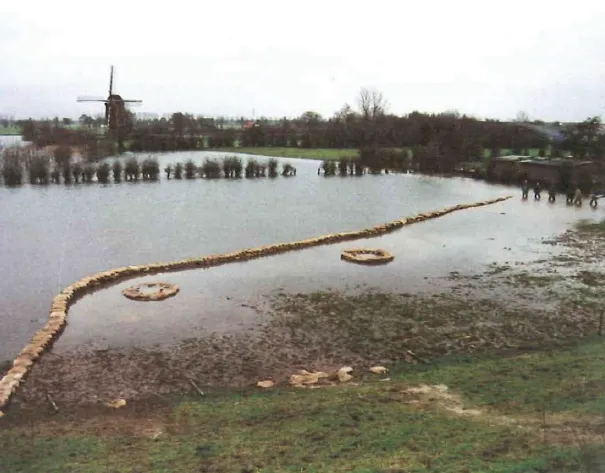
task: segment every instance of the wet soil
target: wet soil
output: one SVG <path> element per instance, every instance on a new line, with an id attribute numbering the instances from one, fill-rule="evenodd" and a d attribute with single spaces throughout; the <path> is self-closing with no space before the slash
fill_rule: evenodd
<path id="1" fill-rule="evenodd" d="M 91 350 L 87 347 L 45 354 L 14 398 L 13 404 L 32 405 L 47 403 L 47 393 L 59 404 L 86 404 L 118 398 L 131 399 L 192 391 L 191 379 L 200 387 L 239 387 L 252 385 L 261 379 L 270 379 L 283 384 L 296 369 L 327 371 L 345 365 L 361 367 L 402 362 L 418 363 L 449 355 L 482 352 L 522 351 L 560 345 L 595 333 L 599 329 L 605 269 L 601 263 L 605 254 L 605 233 L 581 230 L 567 232 L 543 244 L 554 247 L 550 257 L 529 263 L 492 264 L 486 271 L 470 274 L 455 272 L 434 282 L 441 289 L 433 294 L 384 293 L 370 287 L 360 292 L 331 291 L 297 294 L 276 291 L 266 295 L 258 323 L 244 331 L 232 334 L 215 334 L 188 339 L 170 347 Z"/>

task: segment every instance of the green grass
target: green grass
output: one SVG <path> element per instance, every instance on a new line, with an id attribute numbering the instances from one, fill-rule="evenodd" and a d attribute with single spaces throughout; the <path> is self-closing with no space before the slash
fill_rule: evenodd
<path id="1" fill-rule="evenodd" d="M 528 414 L 540 412 L 545 408 L 550 413 L 564 412 L 578 414 L 605 415 L 605 371 L 601 368 L 605 362 L 605 339 L 594 338 L 572 347 L 526 353 L 518 356 L 479 359 L 468 357 L 460 357 L 437 362 L 430 366 L 420 366 L 410 372 L 400 374 L 408 382 L 443 383 L 461 394 L 471 406 L 493 409 L 502 414 Z"/>
<path id="2" fill-rule="evenodd" d="M 593 233 L 600 234 L 605 233 L 605 220 L 601 220 L 600 222 L 592 222 L 585 220 L 581 220 L 575 227 L 582 232 Z"/>
<path id="3" fill-rule="evenodd" d="M 338 160 L 344 158 L 359 157 L 359 152 L 355 149 L 310 149 L 300 148 L 278 147 L 234 147 L 230 148 L 221 148 L 216 150 L 223 152 L 245 153 L 248 154 L 275 157 L 283 157 L 298 158 L 320 160 Z"/>
<path id="4" fill-rule="evenodd" d="M 358 157 L 360 153 L 355 149 L 313 149 L 282 147 L 234 147 L 230 148 L 220 148 L 216 151 L 231 152 L 235 152 L 275 157 L 282 157 L 299 158 L 321 160 L 338 160 L 343 158 Z M 530 156 L 536 157 L 539 156 L 539 148 L 528 148 Z M 486 159 L 491 156 L 491 150 L 486 148 L 483 151 L 483 158 Z M 501 149 L 501 155 L 510 155 L 514 154 L 511 149 Z M 407 152 L 411 152 L 410 148 Z"/>
<path id="5" fill-rule="evenodd" d="M 1 127 L 0 125 L 0 136 L 9 135 L 20 135 L 21 133 L 21 128 L 19 127 Z"/>
<path id="6" fill-rule="evenodd" d="M 130 472 L 357 472 L 495 472 L 502 473 L 602 471 L 604 447 L 585 444 L 580 448 L 539 438 L 540 427 L 529 429 L 530 419 L 546 419 L 547 428 L 553 412 L 581 424 L 584 415 L 597 420 L 604 411 L 605 374 L 602 368 L 605 362 L 605 341 L 594 339 L 560 351 L 530 353 L 520 357 L 472 359 L 462 358 L 426 365 L 394 367 L 388 382 L 380 382 L 371 374 L 365 375 L 362 384 L 312 390 L 279 389 L 263 392 L 253 390 L 209 395 L 205 398 L 167 400 L 159 407 L 148 409 L 134 402 L 121 410 L 98 409 L 86 417 L 73 417 L 67 405 L 55 416 L 25 421 L 9 411 L 0 435 L 0 472 Z M 479 407 L 486 416 L 466 417 L 449 412 L 436 403 L 411 404 L 406 402 L 405 387 L 419 383 L 444 384 L 464 398 L 466 407 Z M 152 423 L 163 433 L 154 439 L 143 430 Z M 511 422 L 497 422 L 492 419 L 506 414 Z"/>

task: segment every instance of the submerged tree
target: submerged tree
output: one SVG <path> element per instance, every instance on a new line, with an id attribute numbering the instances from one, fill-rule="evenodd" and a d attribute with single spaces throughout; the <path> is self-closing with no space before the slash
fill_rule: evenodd
<path id="1" fill-rule="evenodd" d="M 268 165 L 268 174 L 270 178 L 274 178 L 278 176 L 278 170 L 277 172 L 278 166 L 278 162 L 276 159 L 272 158 L 268 161 L 267 167 Z"/>
<path id="2" fill-rule="evenodd" d="M 43 155 L 34 155 L 31 159 L 28 166 L 29 178 L 31 184 L 40 184 L 44 185 L 49 183 L 49 161 L 47 157 Z"/>
<path id="3" fill-rule="evenodd" d="M 114 182 L 120 182 L 122 178 L 123 167 L 121 161 L 117 160 L 115 160 L 112 165 L 112 170 L 113 178 Z"/>
<path id="4" fill-rule="evenodd" d="M 232 163 L 233 177 L 237 178 L 241 178 L 243 170 L 243 165 L 242 161 L 239 157 L 235 156 L 232 159 Z"/>
<path id="5" fill-rule="evenodd" d="M 236 156 L 232 156 L 224 158 L 223 163 L 222 162 L 224 177 L 227 178 L 237 178 L 241 177 L 242 169 L 242 164 L 240 158 Z"/>
<path id="6" fill-rule="evenodd" d="M 3 151 L 2 170 L 2 177 L 6 186 L 17 186 L 22 184 L 23 176 L 23 170 L 21 162 L 21 151 L 15 148 L 8 148 Z"/>
<path id="7" fill-rule="evenodd" d="M 72 168 L 72 166 L 68 163 L 64 163 L 61 170 L 64 184 L 71 184 L 73 179 Z"/>
<path id="8" fill-rule="evenodd" d="M 221 171 L 221 165 L 217 160 L 213 159 L 206 158 L 200 169 L 200 173 L 201 177 L 204 177 L 208 179 L 215 179 L 220 177 Z M 230 177 L 227 174 L 226 177 Z"/>
<path id="9" fill-rule="evenodd" d="M 183 167 L 182 163 L 178 162 L 175 164 L 174 175 L 175 179 L 182 179 L 183 171 Z"/>
<path id="10" fill-rule="evenodd" d="M 111 169 L 109 163 L 106 162 L 102 162 L 98 167 L 96 171 L 97 178 L 98 182 L 105 184 L 109 182 L 110 173 Z"/>
<path id="11" fill-rule="evenodd" d="M 192 160 L 188 160 L 185 164 L 184 171 L 185 169 L 185 175 L 186 179 L 194 179 L 196 174 L 197 169 L 195 164 Z"/>
<path id="12" fill-rule="evenodd" d="M 138 181 L 140 174 L 140 167 L 138 162 L 135 157 L 130 157 L 126 162 L 124 172 L 126 181 Z"/>
<path id="13" fill-rule="evenodd" d="M 336 162 L 328 160 L 324 160 L 321 166 L 324 172 L 324 176 L 332 176 L 336 174 L 336 167 L 337 169 Z"/>
<path id="14" fill-rule="evenodd" d="M 143 180 L 157 180 L 159 176 L 160 172 L 160 168 L 157 159 L 153 158 L 148 158 L 143 161 L 142 166 L 142 170 Z"/>
<path id="15" fill-rule="evenodd" d="M 61 171 L 60 170 L 56 165 L 52 170 L 50 174 L 51 180 L 51 182 L 56 183 L 54 184 L 59 184 L 60 182 Z"/>
<path id="16" fill-rule="evenodd" d="M 96 169 L 94 164 L 92 163 L 88 163 L 84 166 L 83 171 L 83 177 L 85 182 L 88 183 L 92 183 L 95 175 L 96 173 Z"/>
<path id="17" fill-rule="evenodd" d="M 261 164 L 260 163 L 256 166 L 255 177 L 265 177 L 266 175 L 267 168 L 267 164 L 263 163 L 264 164 Z"/>
<path id="18" fill-rule="evenodd" d="M 170 177 L 172 173 L 173 169 L 171 164 L 168 164 L 164 169 L 164 171 L 166 174 L 168 180 L 170 180 Z"/>
<path id="19" fill-rule="evenodd" d="M 83 170 L 81 165 L 79 162 L 75 162 L 72 166 L 72 173 L 73 179 L 76 184 L 79 183 L 81 177 L 83 173 Z"/>
<path id="20" fill-rule="evenodd" d="M 59 166 L 63 167 L 67 163 L 68 165 L 71 161 L 71 157 L 72 153 L 70 147 L 65 145 L 59 145 L 54 151 L 54 157 L 55 163 Z"/>
<path id="21" fill-rule="evenodd" d="M 245 176 L 246 178 L 250 178 L 255 177 L 256 173 L 256 169 L 258 166 L 257 160 L 253 159 L 249 159 L 246 164 L 245 171 Z"/>
<path id="22" fill-rule="evenodd" d="M 288 177 L 297 175 L 296 174 L 296 168 L 290 164 L 288 163 L 287 163 L 283 165 L 282 176 Z"/>

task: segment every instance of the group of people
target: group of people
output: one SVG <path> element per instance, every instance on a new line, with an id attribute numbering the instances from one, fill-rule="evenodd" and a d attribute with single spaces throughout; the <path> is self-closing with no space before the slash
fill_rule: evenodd
<path id="1" fill-rule="evenodd" d="M 575 192 L 571 185 L 566 192 L 566 200 L 567 204 L 574 204 L 577 206 L 582 206 L 583 194 L 580 188 L 576 187 Z M 552 183 L 548 188 L 548 202 L 555 203 L 557 192 L 555 183 Z M 542 188 L 540 183 L 537 181 L 533 189 L 534 193 L 534 200 L 540 200 L 541 198 Z M 527 180 L 524 180 L 522 186 L 522 198 L 527 200 L 530 188 Z M 591 193 L 590 206 L 595 207 L 597 206 L 598 197 L 596 193 Z"/>

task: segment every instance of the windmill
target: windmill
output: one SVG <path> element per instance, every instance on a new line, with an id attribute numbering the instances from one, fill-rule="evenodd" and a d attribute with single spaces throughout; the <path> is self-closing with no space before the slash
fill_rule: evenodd
<path id="1" fill-rule="evenodd" d="M 126 100 L 119 95 L 113 93 L 114 66 L 112 64 L 110 71 L 109 94 L 107 99 L 91 97 L 78 97 L 77 102 L 101 102 L 105 104 L 105 122 L 110 134 L 116 134 L 120 136 L 119 132 L 127 123 L 126 104 L 141 104 L 143 100 L 134 100 L 130 99 Z"/>

